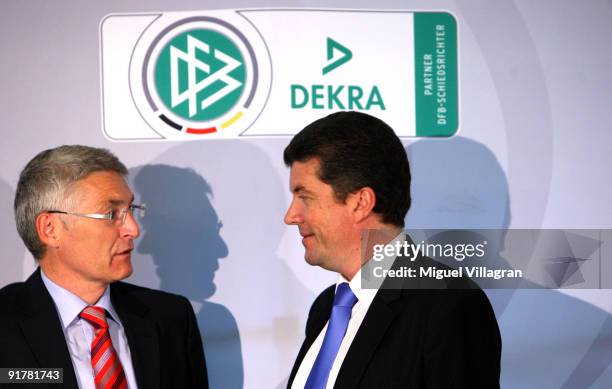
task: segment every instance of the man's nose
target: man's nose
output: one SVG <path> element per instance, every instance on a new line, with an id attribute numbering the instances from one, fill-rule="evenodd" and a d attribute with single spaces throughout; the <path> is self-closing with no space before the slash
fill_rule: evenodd
<path id="1" fill-rule="evenodd" d="M 291 204 L 287 210 L 284 218 L 284 222 L 288 225 L 294 225 L 299 224 L 302 220 L 301 213 L 297 204 L 295 200 L 292 200 Z"/>
<path id="2" fill-rule="evenodd" d="M 134 239 L 138 237 L 140 233 L 138 222 L 137 222 L 135 217 L 131 212 L 127 212 L 125 221 L 121 227 L 121 235 L 124 237 L 128 237 Z"/>

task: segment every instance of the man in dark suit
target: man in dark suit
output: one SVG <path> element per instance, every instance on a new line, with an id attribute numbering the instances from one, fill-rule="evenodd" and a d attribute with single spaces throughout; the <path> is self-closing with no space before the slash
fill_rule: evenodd
<path id="1" fill-rule="evenodd" d="M 63 368 L 63 384 L 49 387 L 105 389 L 110 388 L 207 388 L 206 369 L 201 339 L 193 310 L 188 300 L 183 297 L 119 282 L 132 273 L 131 256 L 134 241 L 140 233 L 136 217 L 144 212 L 146 206 L 133 204 L 134 197 L 124 178 L 128 170 L 115 156 L 106 150 L 83 146 L 61 146 L 38 154 L 22 171 L 15 195 L 15 214 L 18 231 L 26 246 L 37 260 L 40 267 L 24 282 L 10 285 L 0 290 L 0 367 L 17 368 Z"/>
<path id="2" fill-rule="evenodd" d="M 318 296 L 310 310 L 306 328 L 306 336 L 289 378 L 288 388 L 499 388 L 501 341 L 498 327 L 490 304 L 484 293 L 476 287 L 440 287 L 441 282 L 425 283 L 437 289 L 426 289 L 409 285 L 404 288 L 391 287 L 385 282 L 380 290 L 361 288 L 362 267 L 370 258 L 361 258 L 362 234 L 369 230 L 375 230 L 389 237 L 384 243 L 401 243 L 410 239 L 403 234 L 404 219 L 410 206 L 410 171 L 404 148 L 392 129 L 380 120 L 366 114 L 353 112 L 339 112 L 313 122 L 294 137 L 284 152 L 284 161 L 290 168 L 290 189 L 294 196 L 285 218 L 286 223 L 298 226 L 308 263 L 338 273 L 338 282 Z M 420 258 L 420 264 L 430 264 L 430 258 Z"/>

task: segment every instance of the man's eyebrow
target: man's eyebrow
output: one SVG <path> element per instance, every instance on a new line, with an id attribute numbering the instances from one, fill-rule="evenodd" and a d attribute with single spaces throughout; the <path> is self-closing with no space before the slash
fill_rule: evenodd
<path id="1" fill-rule="evenodd" d="M 122 200 L 118 199 L 110 199 L 109 198 L 108 203 L 113 206 L 118 206 L 126 203 Z M 132 204 L 134 200 L 134 196 L 133 193 L 128 204 Z"/>
<path id="2" fill-rule="evenodd" d="M 307 189 L 302 185 L 297 185 L 297 186 L 293 188 L 292 193 L 296 194 L 299 193 L 308 194 L 312 194 L 312 192 Z"/>

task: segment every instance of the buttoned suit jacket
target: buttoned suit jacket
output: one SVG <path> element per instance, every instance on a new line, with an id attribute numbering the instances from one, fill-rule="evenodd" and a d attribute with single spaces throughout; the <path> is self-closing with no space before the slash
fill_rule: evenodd
<path id="1" fill-rule="evenodd" d="M 207 388 L 208 384 L 202 343 L 194 313 L 189 301 L 183 297 L 122 282 L 110 284 L 111 301 L 123 325 L 129 346 L 135 376 L 139 389 Z M 8 285 L 0 291 L 0 367 L 63 368 L 63 384 L 31 384 L 32 388 L 54 388 L 77 389 L 78 384 L 59 316 L 52 298 L 45 287 L 38 268 L 25 282 Z M 28 384 L 18 384 L 16 388 L 26 389 Z"/>
<path id="2" fill-rule="evenodd" d="M 438 289 L 423 289 L 421 285 L 404 285 L 404 289 L 387 289 L 398 285 L 385 284 L 385 288 L 380 289 L 372 302 L 340 368 L 334 387 L 339 389 L 376 388 L 499 388 L 501 348 L 501 338 L 493 310 L 484 292 L 468 280 L 463 279 L 457 284 L 451 285 L 442 280 L 435 280 L 430 286 Z M 312 305 L 307 321 L 305 339 L 294 364 L 288 383 L 289 389 L 307 352 L 329 319 L 331 312 L 335 290 L 335 285 L 328 288 L 318 296 Z M 419 265 L 445 267 L 428 258 L 420 258 Z"/>

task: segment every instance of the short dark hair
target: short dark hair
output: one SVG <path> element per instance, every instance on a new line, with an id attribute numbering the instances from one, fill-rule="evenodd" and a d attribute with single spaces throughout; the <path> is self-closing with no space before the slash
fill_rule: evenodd
<path id="1" fill-rule="evenodd" d="M 372 188 L 376 196 L 376 202 L 373 211 L 381 215 L 382 222 L 402 227 L 411 202 L 410 191 L 410 169 L 405 149 L 394 131 L 383 121 L 370 115 L 357 112 L 338 112 L 320 119 L 308 125 L 294 137 L 284 151 L 284 162 L 289 167 L 295 162 L 303 162 L 315 158 L 320 161 L 319 179 L 333 187 L 336 198 L 343 203 L 348 195 L 364 187 Z"/>

